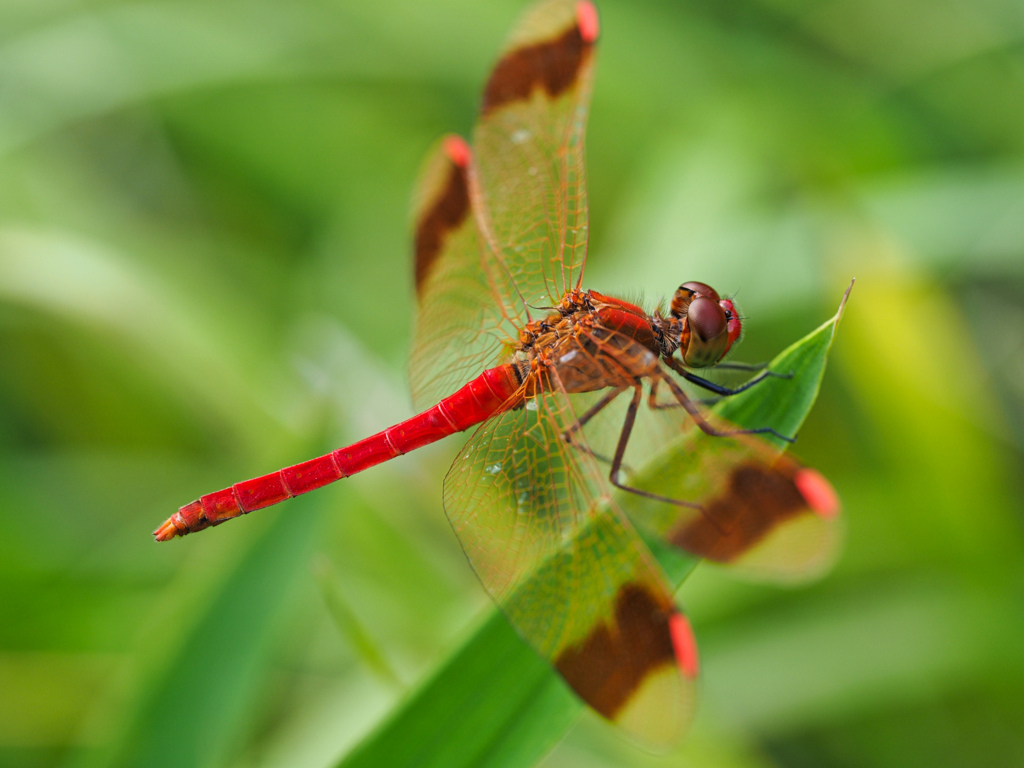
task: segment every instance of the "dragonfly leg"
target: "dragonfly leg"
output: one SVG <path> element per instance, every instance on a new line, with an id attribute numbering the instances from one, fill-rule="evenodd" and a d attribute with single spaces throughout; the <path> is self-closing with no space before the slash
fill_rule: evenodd
<path id="1" fill-rule="evenodd" d="M 744 391 L 769 378 L 780 378 L 789 379 L 793 378 L 793 373 L 783 374 L 765 369 L 765 365 L 755 366 L 747 366 L 743 364 L 718 364 L 716 368 L 728 368 L 738 370 L 760 370 L 761 373 L 738 387 L 731 388 L 715 383 L 695 374 L 673 358 L 667 358 L 666 362 L 672 369 L 689 382 L 723 397 L 734 395 Z"/>
<path id="2" fill-rule="evenodd" d="M 715 427 L 704 417 L 698 404 L 694 402 L 676 382 L 666 375 L 662 375 L 652 383 L 651 394 L 652 407 L 660 409 L 682 406 L 701 430 L 710 436 L 725 437 L 739 435 L 762 434 L 770 434 L 788 443 L 794 443 L 797 438 L 784 435 L 772 428 L 768 427 L 745 429 L 722 430 Z M 663 380 L 673 393 L 676 402 L 672 403 L 660 404 L 654 402 L 657 380 Z"/>
<path id="3" fill-rule="evenodd" d="M 767 368 L 768 363 L 751 363 L 729 362 L 720 362 L 715 365 L 716 369 L 735 370 L 746 371 L 750 372 L 763 370 Z"/>
<path id="4" fill-rule="evenodd" d="M 562 437 L 567 444 L 590 455 L 603 463 L 610 463 L 611 459 L 595 452 L 589 446 L 575 440 L 574 435 L 584 427 L 587 423 L 625 391 L 627 387 L 620 387 L 611 390 L 589 409 L 573 424 L 563 432 Z"/>
<path id="5" fill-rule="evenodd" d="M 609 476 L 609 480 L 613 486 L 627 492 L 646 498 L 679 506 L 698 510 L 707 516 L 702 506 L 696 503 L 685 501 L 664 496 L 628 485 L 620 481 L 619 475 L 623 468 L 623 459 L 635 421 L 642 396 L 642 385 L 638 383 L 634 385 L 634 393 L 627 410 L 613 460 Z M 710 522 L 717 527 L 717 523 L 709 517 Z"/>
<path id="6" fill-rule="evenodd" d="M 715 369 L 734 370 L 752 372 L 765 370 L 769 364 L 767 363 L 756 363 L 752 364 L 748 363 L 732 362 L 722 362 L 715 365 Z M 775 374 L 784 378 L 791 378 L 792 374 L 785 375 L 779 374 Z"/>

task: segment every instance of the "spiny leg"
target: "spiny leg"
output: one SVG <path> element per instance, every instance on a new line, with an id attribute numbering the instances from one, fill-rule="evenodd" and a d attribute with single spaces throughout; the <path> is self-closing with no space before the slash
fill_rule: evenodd
<path id="1" fill-rule="evenodd" d="M 770 434 L 788 443 L 794 443 L 796 438 L 783 435 L 774 429 L 769 427 L 745 429 L 721 430 L 710 424 L 701 412 L 699 405 L 693 401 L 673 379 L 663 374 L 652 381 L 650 397 L 650 407 L 657 409 L 665 409 L 677 407 L 683 407 L 702 431 L 711 436 L 720 437 L 727 437 L 739 435 L 764 434 Z M 673 393 L 676 402 L 662 403 L 657 403 L 655 399 L 658 381 L 664 381 Z"/>
<path id="2" fill-rule="evenodd" d="M 738 370 L 761 370 L 761 373 L 738 387 L 731 388 L 715 383 L 695 374 L 683 366 L 680 362 L 673 358 L 666 358 L 665 361 L 672 369 L 689 382 L 723 397 L 731 396 L 747 390 L 768 378 L 777 378 L 792 379 L 793 373 L 782 374 L 767 370 L 762 366 L 758 368 L 734 367 L 743 364 L 717 364 L 717 368 L 729 367 Z"/>
<path id="3" fill-rule="evenodd" d="M 642 384 L 638 383 L 634 385 L 634 393 L 628 406 L 609 475 L 609 480 L 613 486 L 627 492 L 646 498 L 665 503 L 697 510 L 706 515 L 705 511 L 702 506 L 696 503 L 672 498 L 631 486 L 619 481 L 619 475 L 623 468 L 623 459 L 635 422 L 642 395 Z M 709 521 L 718 528 L 718 523 L 709 517 Z"/>
<path id="4" fill-rule="evenodd" d="M 604 463 L 610 463 L 611 459 L 595 452 L 587 445 L 576 441 L 572 435 L 581 430 L 592 419 L 628 388 L 626 387 L 619 387 L 610 390 L 567 429 L 562 434 L 563 440 L 571 446 L 588 454 Z"/>
<path id="5" fill-rule="evenodd" d="M 715 365 L 715 369 L 734 370 L 750 372 L 766 370 L 768 363 L 758 363 L 754 364 L 734 362 L 722 362 Z M 792 375 L 784 377 L 790 377 Z"/>

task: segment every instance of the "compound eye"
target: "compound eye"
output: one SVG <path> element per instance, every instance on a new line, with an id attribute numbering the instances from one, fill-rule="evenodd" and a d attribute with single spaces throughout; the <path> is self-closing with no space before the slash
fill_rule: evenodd
<path id="1" fill-rule="evenodd" d="M 707 284 L 697 281 L 691 281 L 682 284 L 674 294 L 670 309 L 672 316 L 681 319 L 687 316 L 690 303 L 699 298 L 706 298 L 711 299 L 715 302 L 719 302 L 720 298 L 717 292 Z"/>
<path id="2" fill-rule="evenodd" d="M 720 361 L 730 346 L 729 321 L 725 310 L 718 301 L 717 294 L 715 299 L 701 296 L 692 300 L 687 311 L 687 321 L 690 332 L 689 342 L 683 353 L 684 362 L 691 367 L 707 367 Z"/>
<path id="3" fill-rule="evenodd" d="M 680 288 L 688 289 L 698 295 L 712 299 L 717 303 L 720 299 L 719 294 L 710 286 L 704 283 L 697 281 L 691 281 L 683 284 Z"/>
<path id="4" fill-rule="evenodd" d="M 696 333 L 702 341 L 711 341 L 718 337 L 727 330 L 727 318 L 724 310 L 717 301 L 710 298 L 700 297 L 692 301 L 688 310 L 688 316 L 691 333 Z"/>

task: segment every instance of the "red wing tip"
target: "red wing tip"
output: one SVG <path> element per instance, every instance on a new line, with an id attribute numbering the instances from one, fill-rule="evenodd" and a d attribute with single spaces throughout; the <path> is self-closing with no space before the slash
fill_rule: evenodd
<path id="1" fill-rule="evenodd" d="M 669 617 L 669 629 L 673 647 L 680 670 L 684 676 L 690 679 L 696 678 L 699 672 L 699 665 L 696 641 L 689 621 L 683 614 L 676 612 Z"/>
<path id="2" fill-rule="evenodd" d="M 599 23 L 598 14 L 595 5 L 588 0 L 580 0 L 576 6 L 576 10 L 577 22 L 581 38 L 587 43 L 593 43 L 597 38 L 599 34 Z"/>
<path id="3" fill-rule="evenodd" d="M 819 472 L 810 468 L 802 468 L 796 472 L 793 480 L 798 490 L 812 510 L 824 518 L 832 518 L 839 514 L 840 504 L 838 496 L 830 482 Z"/>
<path id="4" fill-rule="evenodd" d="M 471 151 L 466 141 L 460 136 L 454 134 L 445 137 L 443 141 L 443 150 L 450 160 L 457 166 L 461 168 L 465 168 L 469 165 L 471 156 Z"/>

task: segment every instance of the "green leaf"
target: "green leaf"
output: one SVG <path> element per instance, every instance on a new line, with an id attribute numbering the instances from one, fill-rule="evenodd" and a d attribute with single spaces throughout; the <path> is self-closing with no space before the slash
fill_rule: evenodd
<path id="1" fill-rule="evenodd" d="M 583 707 L 548 664 L 541 660 L 515 633 L 495 608 L 469 638 L 368 737 L 337 765 L 341 768 L 368 766 L 526 766 L 534 764 L 561 738 Z M 717 413 L 742 427 L 771 425 L 783 432 L 795 432 L 806 417 L 816 398 L 843 305 L 836 316 L 783 352 L 770 364 L 773 370 L 793 373 L 793 379 L 771 379 L 716 406 Z M 648 543 L 674 585 L 680 584 L 697 563 L 658 541 Z"/>
<path id="2" fill-rule="evenodd" d="M 752 428 L 769 426 L 784 435 L 796 435 L 816 400 L 837 327 L 853 286 L 852 281 L 843 296 L 836 314 L 813 332 L 785 350 L 771 362 L 770 369 L 775 372 L 793 375 L 792 379 L 770 378 L 735 396 L 724 399 L 713 409 L 718 415 L 741 427 Z M 769 437 L 778 446 L 785 447 L 785 442 Z"/>
<path id="3" fill-rule="evenodd" d="M 518 766 L 531 765 L 555 744 L 583 707 L 557 676 L 516 634 L 500 612 L 494 609 L 454 654 L 347 757 L 337 765 L 347 768 L 386 766 Z"/>

